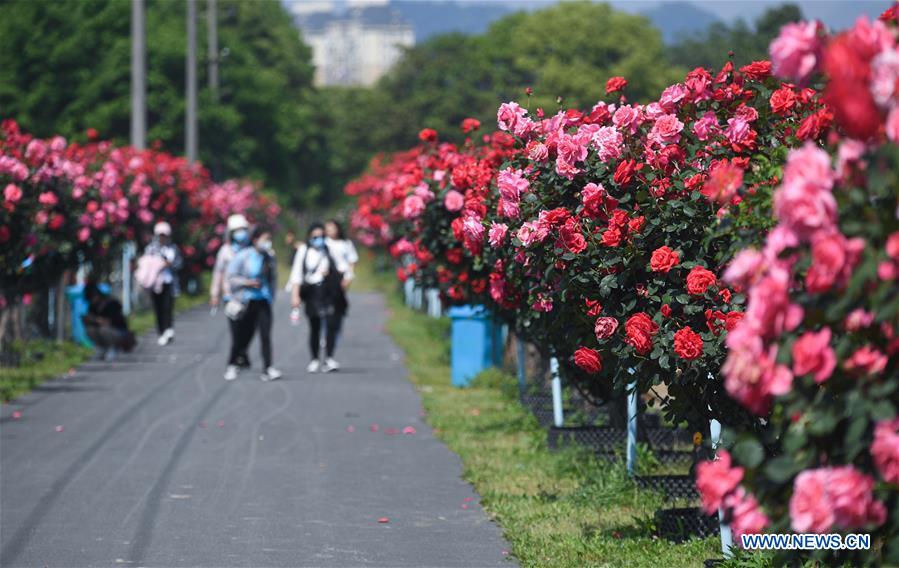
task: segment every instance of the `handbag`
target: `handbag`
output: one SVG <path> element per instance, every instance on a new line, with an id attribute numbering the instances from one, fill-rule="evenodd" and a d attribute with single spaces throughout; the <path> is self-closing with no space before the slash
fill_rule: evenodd
<path id="1" fill-rule="evenodd" d="M 299 291 L 299 295 L 302 302 L 308 303 L 312 297 L 314 289 L 316 285 L 307 283 L 306 280 L 306 276 L 308 272 L 306 262 L 308 255 L 309 247 L 307 246 L 302 259 L 302 268 L 300 288 Z M 321 262 L 321 257 L 319 261 L 312 270 L 313 271 L 317 270 Z"/>
<path id="2" fill-rule="evenodd" d="M 227 318 L 234 321 L 240 320 L 246 312 L 247 304 L 231 298 L 224 306 L 224 312 Z"/>

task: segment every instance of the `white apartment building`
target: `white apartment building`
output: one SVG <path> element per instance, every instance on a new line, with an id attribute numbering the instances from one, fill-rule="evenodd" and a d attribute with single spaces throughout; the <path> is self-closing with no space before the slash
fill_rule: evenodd
<path id="1" fill-rule="evenodd" d="M 362 1 L 349 3 L 349 9 L 339 15 L 333 10 L 321 11 L 293 10 L 304 39 L 312 48 L 315 68 L 315 84 L 321 86 L 341 85 L 348 86 L 368 86 L 373 84 L 395 63 L 402 53 L 402 48 L 414 45 L 415 40 L 413 28 L 385 2 Z"/>

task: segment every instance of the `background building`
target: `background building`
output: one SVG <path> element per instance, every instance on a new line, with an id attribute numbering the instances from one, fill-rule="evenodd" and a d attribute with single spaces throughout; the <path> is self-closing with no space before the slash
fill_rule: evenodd
<path id="1" fill-rule="evenodd" d="M 415 45 L 415 34 L 411 25 L 385 1 L 357 0 L 346 5 L 346 10 L 340 13 L 333 2 L 295 3 L 291 7 L 305 40 L 312 48 L 315 68 L 315 84 L 320 86 L 339 85 L 354 85 L 369 86 L 378 80 L 400 57 L 403 48 Z"/>

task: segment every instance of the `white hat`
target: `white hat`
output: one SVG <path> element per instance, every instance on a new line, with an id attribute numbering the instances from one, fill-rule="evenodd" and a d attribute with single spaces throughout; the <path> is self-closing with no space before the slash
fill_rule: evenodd
<path id="1" fill-rule="evenodd" d="M 154 235 L 162 235 L 171 236 L 172 232 L 171 225 L 166 222 L 162 221 L 157 223 L 154 227 Z"/>
<path id="2" fill-rule="evenodd" d="M 245 216 L 241 214 L 233 214 L 228 217 L 227 222 L 227 230 L 232 231 L 240 229 L 249 229 L 249 224 Z"/>

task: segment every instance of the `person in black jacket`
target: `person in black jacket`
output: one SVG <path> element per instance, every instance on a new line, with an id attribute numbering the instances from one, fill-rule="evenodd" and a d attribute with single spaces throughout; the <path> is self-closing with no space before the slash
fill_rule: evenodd
<path id="1" fill-rule="evenodd" d="M 84 289 L 85 298 L 89 304 L 88 313 L 81 318 L 89 338 L 99 349 L 101 357 L 109 361 L 113 360 L 119 351 L 130 352 L 136 344 L 135 336 L 129 329 L 127 319 L 124 314 L 121 303 L 113 297 L 103 293 L 95 282 L 89 282 Z"/>

